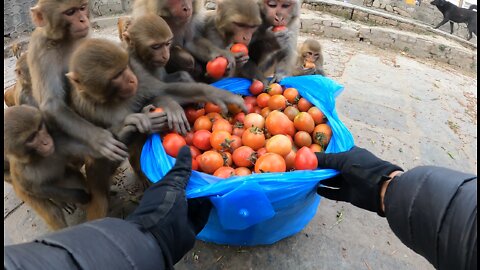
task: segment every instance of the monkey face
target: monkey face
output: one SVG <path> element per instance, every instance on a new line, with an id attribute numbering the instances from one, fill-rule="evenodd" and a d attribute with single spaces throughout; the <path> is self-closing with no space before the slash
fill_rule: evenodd
<path id="1" fill-rule="evenodd" d="M 289 23 L 292 16 L 293 8 L 295 4 L 293 0 L 264 0 L 263 11 L 267 21 L 270 25 L 275 26 L 285 26 Z"/>
<path id="2" fill-rule="evenodd" d="M 233 39 L 232 43 L 241 43 L 247 45 L 250 43 L 253 33 L 257 30 L 258 26 L 256 25 L 250 25 L 242 23 L 236 23 L 234 22 L 232 26 Z"/>
<path id="3" fill-rule="evenodd" d="M 88 12 L 87 3 L 84 3 L 79 6 L 74 6 L 62 12 L 62 16 L 69 26 L 69 32 L 70 36 L 74 39 L 78 39 L 86 37 L 88 34 L 90 23 L 88 17 Z"/>
<path id="4" fill-rule="evenodd" d="M 318 52 L 310 51 L 306 51 L 303 55 L 305 62 L 315 63 L 318 59 L 320 54 Z"/>
<path id="5" fill-rule="evenodd" d="M 166 65 L 170 58 L 170 50 L 172 43 L 172 39 L 174 38 L 171 38 L 166 41 L 165 40 L 161 40 L 150 45 L 148 49 L 151 56 L 149 60 L 154 67 L 163 67 Z"/>
<path id="6" fill-rule="evenodd" d="M 172 17 L 176 19 L 174 20 L 182 23 L 186 23 L 189 22 L 191 18 L 193 13 L 192 4 L 193 0 L 167 0 L 167 2 L 165 6 L 168 7 L 168 10 L 171 16 Z"/>
<path id="7" fill-rule="evenodd" d="M 52 138 L 48 132 L 46 125 L 42 122 L 40 125 L 39 129 L 30 135 L 25 143 L 25 146 L 33 150 L 38 154 L 43 157 L 47 157 L 54 153 L 55 149 L 54 143 Z"/>
<path id="8" fill-rule="evenodd" d="M 111 80 L 111 86 L 115 92 L 117 97 L 121 99 L 127 99 L 135 95 L 137 91 L 138 87 L 138 80 L 136 76 L 133 72 L 130 67 L 127 66 L 121 73 Z"/>

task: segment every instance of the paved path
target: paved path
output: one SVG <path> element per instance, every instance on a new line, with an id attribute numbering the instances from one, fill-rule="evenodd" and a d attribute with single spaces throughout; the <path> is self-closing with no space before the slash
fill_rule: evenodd
<path id="1" fill-rule="evenodd" d="M 476 74 L 460 73 L 446 65 L 424 60 L 420 62 L 400 54 L 375 48 L 366 44 L 324 39 L 319 39 L 323 45 L 326 62 L 325 68 L 328 75 L 346 86 L 345 91 L 337 98 L 337 110 L 341 119 L 354 135 L 356 144 L 369 149 L 381 157 L 398 164 L 406 169 L 425 164 L 434 164 L 470 172 L 477 172 L 477 108 Z M 197 241 L 196 246 L 177 265 L 177 269 L 369 269 L 434 269 L 427 261 L 403 245 L 390 230 L 386 220 L 373 213 L 363 211 L 347 204 L 322 199 L 316 216 L 303 231 L 274 245 L 249 248 L 221 246 Z M 4 244 L 24 242 L 47 232 L 45 225 L 32 211 L 17 198 L 8 184 L 4 184 Z M 125 165 L 117 176 L 115 188 L 118 192 L 112 200 L 111 216 L 122 217 L 131 211 L 139 194 L 132 178 L 132 171 Z M 4 59 L 4 88 L 13 83 L 13 59 Z M 115 39 L 116 33 L 112 27 L 101 31 L 98 35 Z M 74 225 L 84 214 L 80 209 L 68 220 Z"/>

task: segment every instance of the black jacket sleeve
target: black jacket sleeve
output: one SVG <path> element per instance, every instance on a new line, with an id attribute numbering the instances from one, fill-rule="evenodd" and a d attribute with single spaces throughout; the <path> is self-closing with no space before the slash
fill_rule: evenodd
<path id="1" fill-rule="evenodd" d="M 151 233 L 142 231 L 138 226 L 130 222 L 114 218 L 105 218 L 100 220 L 86 223 L 63 230 L 40 238 L 32 242 L 9 246 L 5 246 L 4 261 L 4 268 L 8 270 L 19 269 L 25 270 L 36 269 L 49 269 L 53 270 L 82 269 L 116 270 L 129 269 L 164 269 L 165 267 L 162 251 Z"/>
<path id="2" fill-rule="evenodd" d="M 412 169 L 397 177 L 388 185 L 384 200 L 386 217 L 393 231 L 402 242 L 417 253 L 423 256 L 438 269 L 477 269 L 477 177 L 473 175 L 455 171 L 440 167 L 424 166 Z"/>

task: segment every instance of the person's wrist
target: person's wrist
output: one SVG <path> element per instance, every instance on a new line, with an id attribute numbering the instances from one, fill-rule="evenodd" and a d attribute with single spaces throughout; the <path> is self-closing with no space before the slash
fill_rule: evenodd
<path id="1" fill-rule="evenodd" d="M 381 207 L 382 212 L 385 213 L 384 197 L 389 184 L 393 179 L 395 177 L 403 173 L 403 171 L 394 171 L 388 175 L 390 179 L 384 182 L 381 187 L 380 191 Z"/>

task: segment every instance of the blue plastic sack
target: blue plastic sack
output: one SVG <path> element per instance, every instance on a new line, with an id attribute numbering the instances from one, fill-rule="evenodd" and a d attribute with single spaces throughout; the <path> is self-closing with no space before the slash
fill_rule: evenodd
<path id="1" fill-rule="evenodd" d="M 329 169 L 307 171 L 296 171 L 284 173 L 272 173 L 254 174 L 246 176 L 231 177 L 226 180 L 204 173 L 193 171 L 190 181 L 187 187 L 187 198 L 209 196 L 214 206 L 212 210 L 207 224 L 197 238 L 207 242 L 221 244 L 250 246 L 254 245 L 271 244 L 302 230 L 315 215 L 320 199 L 316 192 L 316 187 L 319 181 L 337 175 L 337 171 Z M 341 93 L 343 87 L 332 80 L 319 75 L 288 77 L 280 82 L 283 87 L 295 87 L 300 94 L 320 109 L 328 119 L 328 123 L 332 129 L 333 135 L 325 152 L 340 152 L 349 150 L 354 144 L 353 137 L 349 131 L 339 119 L 335 109 L 335 97 Z M 141 159 L 141 169 L 152 182 L 158 182 L 173 166 L 175 159 L 166 154 L 158 134 L 154 134 L 149 137 L 142 150 Z M 249 95 L 250 80 L 239 78 L 228 78 L 216 82 L 212 85 L 237 94 Z"/>

